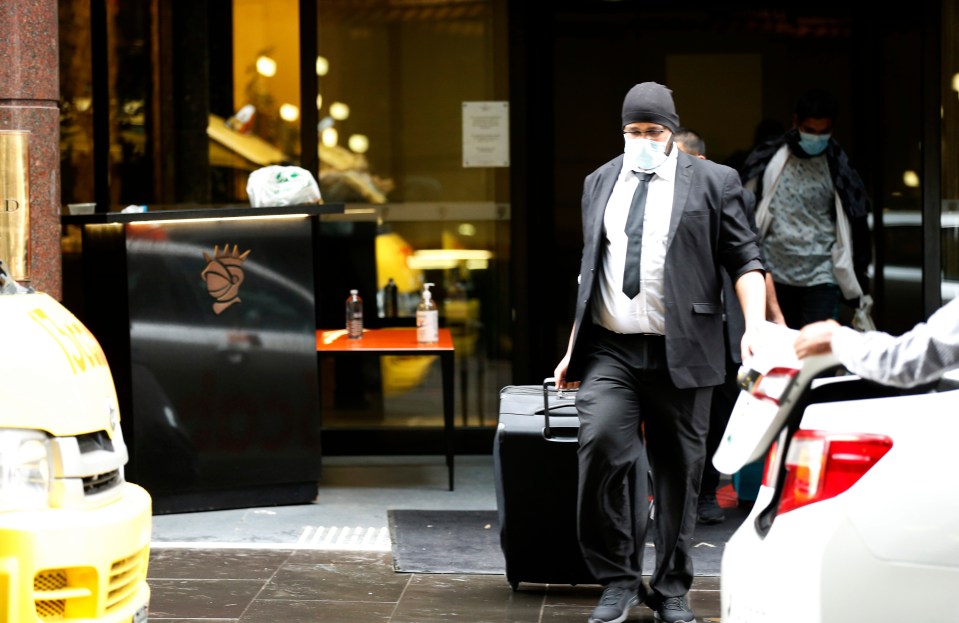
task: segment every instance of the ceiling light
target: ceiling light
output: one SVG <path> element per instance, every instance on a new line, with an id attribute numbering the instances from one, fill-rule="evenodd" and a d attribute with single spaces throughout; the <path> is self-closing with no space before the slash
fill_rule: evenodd
<path id="1" fill-rule="evenodd" d="M 265 77 L 272 77 L 276 74 L 277 68 L 276 61 L 265 55 L 260 55 L 256 61 L 256 69 L 259 74 Z"/>
<path id="2" fill-rule="evenodd" d="M 321 134 L 321 140 L 323 145 L 327 147 L 333 147 L 337 145 L 338 141 L 338 133 L 336 129 L 332 127 L 330 127 L 323 130 Z"/>
<path id="3" fill-rule="evenodd" d="M 279 109 L 279 114 L 282 119 L 288 122 L 295 122 L 299 117 L 299 110 L 297 106 L 285 102 Z"/>
<path id="4" fill-rule="evenodd" d="M 335 102 L 330 105 L 329 113 L 335 120 L 340 121 L 347 119 L 350 114 L 349 106 L 341 102 Z"/>
<path id="5" fill-rule="evenodd" d="M 369 148 L 369 141 L 367 136 L 363 134 L 352 134 L 348 140 L 348 145 L 351 151 L 359 154 L 366 153 Z"/>

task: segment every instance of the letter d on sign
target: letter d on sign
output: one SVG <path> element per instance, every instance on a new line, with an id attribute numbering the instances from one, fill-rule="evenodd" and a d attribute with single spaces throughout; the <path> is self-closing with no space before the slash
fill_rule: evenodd
<path id="1" fill-rule="evenodd" d="M 17 281 L 30 281 L 30 226 L 29 203 L 29 131 L 0 131 L 0 207 L 0 256 L 4 261 L 12 278 Z"/>

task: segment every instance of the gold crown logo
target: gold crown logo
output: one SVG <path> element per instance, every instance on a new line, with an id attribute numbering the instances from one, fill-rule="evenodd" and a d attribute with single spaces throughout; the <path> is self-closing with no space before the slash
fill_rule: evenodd
<path id="1" fill-rule="evenodd" d="M 214 299 L 213 311 L 218 315 L 232 305 L 242 301 L 239 297 L 239 288 L 244 280 L 244 272 L 241 266 L 252 250 L 239 252 L 238 246 L 234 244 L 232 249 L 226 244 L 222 250 L 215 244 L 212 258 L 207 252 L 203 253 L 207 265 L 201 273 L 201 278 L 205 281 L 209 295 Z"/>

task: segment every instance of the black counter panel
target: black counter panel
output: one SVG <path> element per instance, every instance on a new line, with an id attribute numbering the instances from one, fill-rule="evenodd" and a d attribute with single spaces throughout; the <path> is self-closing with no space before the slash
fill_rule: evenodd
<path id="1" fill-rule="evenodd" d="M 321 467 L 320 413 L 315 333 L 317 315 L 328 315 L 343 306 L 338 291 L 318 306 L 317 260 L 341 238 L 333 235 L 333 245 L 323 243 L 325 225 L 317 215 L 294 211 L 251 218 L 249 209 L 236 216 L 181 218 L 177 213 L 134 220 L 125 214 L 122 222 L 69 220 L 82 227 L 82 300 L 63 300 L 85 322 L 103 346 L 117 384 L 124 435 L 131 453 L 126 478 L 145 487 L 154 498 L 155 513 L 259 505 L 310 502 L 315 498 Z"/>

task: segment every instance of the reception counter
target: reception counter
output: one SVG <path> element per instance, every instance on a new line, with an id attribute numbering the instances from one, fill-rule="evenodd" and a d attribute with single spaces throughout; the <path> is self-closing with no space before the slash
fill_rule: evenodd
<path id="1" fill-rule="evenodd" d="M 315 328 L 343 324 L 343 301 L 350 287 L 375 292 L 375 223 L 330 221 L 328 216 L 344 212 L 342 203 L 281 208 L 219 208 L 62 216 L 64 228 L 80 228 L 80 252 L 65 255 L 64 302 L 92 331 L 104 349 L 116 382 L 125 438 L 130 452 L 126 478 L 145 487 L 153 496 L 155 513 L 308 502 L 315 499 L 322 458 Z"/>

